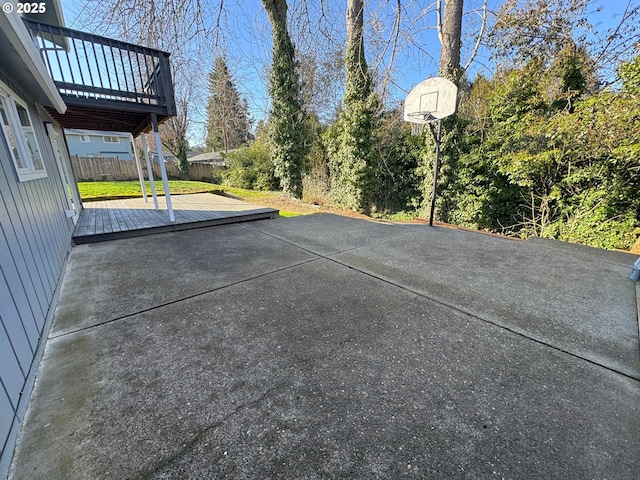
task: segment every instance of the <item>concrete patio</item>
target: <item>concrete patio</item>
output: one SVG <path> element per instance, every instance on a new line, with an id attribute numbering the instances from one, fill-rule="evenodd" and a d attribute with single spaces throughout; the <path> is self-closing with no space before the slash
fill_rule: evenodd
<path id="1" fill-rule="evenodd" d="M 518 241 L 439 227 L 383 224 L 325 214 L 183 231 L 76 246 L 72 250 L 58 307 L 10 473 L 10 479 L 234 479 L 303 478 L 634 479 L 640 471 L 640 361 L 635 284 L 628 278 L 636 256 L 541 240 Z"/>

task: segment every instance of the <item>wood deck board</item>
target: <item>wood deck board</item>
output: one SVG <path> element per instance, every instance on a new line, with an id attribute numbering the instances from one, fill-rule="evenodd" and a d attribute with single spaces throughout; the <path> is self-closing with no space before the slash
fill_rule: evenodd
<path id="1" fill-rule="evenodd" d="M 114 213 L 115 215 L 118 220 L 118 224 L 120 229 L 120 231 L 125 231 L 130 229 L 134 226 L 128 222 L 127 221 L 127 217 L 123 215 L 121 210 L 122 208 L 119 203 L 115 204 L 119 207 L 114 209 Z"/>
<path id="2" fill-rule="evenodd" d="M 176 222 L 170 222 L 165 197 L 158 197 L 159 210 L 155 210 L 153 201 L 151 197 L 146 204 L 142 198 L 113 200 L 94 202 L 86 202 L 73 235 L 74 243 L 79 244 L 163 232 L 246 221 L 264 218 L 273 218 L 278 215 L 278 210 L 247 203 L 218 195 L 206 194 L 176 195 L 171 197 Z"/>

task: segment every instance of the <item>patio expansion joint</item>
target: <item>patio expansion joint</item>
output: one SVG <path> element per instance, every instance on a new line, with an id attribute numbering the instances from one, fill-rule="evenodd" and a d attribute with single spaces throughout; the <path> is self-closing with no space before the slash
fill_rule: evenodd
<path id="1" fill-rule="evenodd" d="M 241 227 L 255 231 L 275 239 L 296 247 L 306 252 L 320 257 L 327 260 L 334 261 L 331 256 L 337 255 L 353 251 L 365 247 L 387 242 L 390 240 L 401 237 L 407 234 L 412 233 L 411 229 L 401 225 L 396 225 L 402 229 L 402 232 L 394 235 L 365 243 L 365 244 L 343 249 L 327 254 L 323 254 L 302 246 L 294 242 L 287 239 L 260 229 L 247 223 L 239 224 Z M 374 222 L 378 224 L 383 222 Z"/>
<path id="2" fill-rule="evenodd" d="M 310 263 L 320 260 L 320 256 L 316 255 L 315 258 L 311 258 L 291 265 L 233 282 L 190 295 L 162 303 L 117 317 L 58 334 L 53 334 L 49 336 L 49 340 L 58 339 L 103 326 L 134 317 L 141 314 L 157 310 L 162 308 L 206 295 L 214 292 L 219 291 L 278 273 L 282 272 Z"/>
<path id="3" fill-rule="evenodd" d="M 600 363 L 564 348 L 552 344 L 540 338 L 535 337 L 527 332 L 512 328 L 482 316 L 475 312 L 433 296 L 428 295 L 424 293 L 400 284 L 396 283 L 385 278 L 359 269 L 335 259 L 328 259 L 336 263 L 374 278 L 412 293 L 422 298 L 442 305 L 457 311 L 482 322 L 505 331 L 513 335 L 520 337 L 587 363 L 604 369 L 608 371 L 625 377 L 636 382 L 640 382 L 640 371 L 635 375 L 633 375 Z"/>
<path id="4" fill-rule="evenodd" d="M 334 263 L 401 289 L 422 298 L 439 304 L 457 311 L 477 320 L 543 346 L 614 373 L 625 377 L 636 382 L 640 382 L 640 371 L 635 375 L 629 374 L 580 355 L 536 337 L 528 333 L 499 323 L 484 317 L 477 313 L 442 299 L 438 298 L 388 279 L 384 277 L 355 267 L 332 257 L 336 255 L 378 243 L 383 243 L 390 240 L 390 237 L 380 240 L 329 254 L 322 254 L 275 235 L 265 232 L 248 225 L 242 227 L 255 230 L 301 249 L 320 258 Z M 640 282 L 636 282 L 637 298 L 640 299 Z M 640 304 L 637 299 L 638 308 L 638 322 L 640 331 Z"/>

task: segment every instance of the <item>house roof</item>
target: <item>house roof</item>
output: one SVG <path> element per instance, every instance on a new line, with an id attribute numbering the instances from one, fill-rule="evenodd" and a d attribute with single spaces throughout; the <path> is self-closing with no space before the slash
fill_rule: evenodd
<path id="1" fill-rule="evenodd" d="M 19 84 L 40 104 L 50 107 L 60 114 L 64 113 L 67 108 L 42 59 L 21 17 L 14 12 L 0 14 L 0 45 L 4 45 L 0 50 L 0 66 Z"/>
<path id="2" fill-rule="evenodd" d="M 63 12 L 60 0 L 43 0 L 45 1 L 39 0 L 39 3 L 45 3 L 45 11 L 42 13 L 37 13 L 23 14 L 24 17 L 27 18 L 44 23 L 57 26 L 65 26 Z"/>
<path id="3" fill-rule="evenodd" d="M 201 162 L 216 161 L 220 161 L 223 159 L 221 153 L 222 152 L 206 152 L 201 154 L 190 157 L 188 157 L 187 161 L 196 163 Z"/>

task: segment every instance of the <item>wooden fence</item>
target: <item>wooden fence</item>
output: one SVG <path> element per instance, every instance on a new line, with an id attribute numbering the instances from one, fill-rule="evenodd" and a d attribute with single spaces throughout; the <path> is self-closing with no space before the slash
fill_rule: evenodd
<path id="1" fill-rule="evenodd" d="M 127 180 L 138 180 L 138 172 L 135 161 L 131 160 L 123 160 L 115 158 L 93 158 L 72 156 L 72 167 L 78 181 L 104 181 Z M 175 163 L 167 162 L 165 165 L 168 178 L 183 179 L 202 181 L 214 181 L 214 177 L 211 165 L 199 164 L 190 164 L 188 174 L 182 174 Z M 156 162 L 152 162 L 152 167 L 154 179 L 161 179 L 160 165 Z M 148 179 L 146 163 L 141 161 L 144 178 Z"/>

